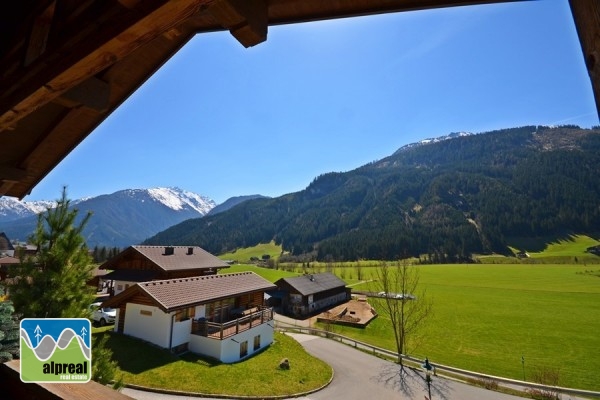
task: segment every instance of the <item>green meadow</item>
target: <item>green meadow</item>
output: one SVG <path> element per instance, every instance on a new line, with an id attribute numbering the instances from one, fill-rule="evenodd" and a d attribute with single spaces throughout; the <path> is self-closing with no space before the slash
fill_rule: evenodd
<path id="1" fill-rule="evenodd" d="M 412 344 L 410 354 L 422 358 L 428 357 L 432 362 L 504 377 L 530 380 L 539 369 L 550 369 L 559 373 L 559 385 L 569 387 L 600 391 L 600 381 L 597 375 L 600 370 L 600 274 L 599 257 L 585 253 L 585 248 L 599 244 L 595 239 L 576 235 L 566 239 L 532 245 L 521 243 L 518 248 L 527 250 L 532 258 L 523 260 L 496 256 L 492 264 L 418 265 L 422 287 L 433 303 L 433 313 L 423 327 L 419 340 Z M 358 263 L 310 263 L 310 267 L 299 265 L 285 265 L 285 269 L 271 270 L 245 265 L 234 266 L 231 271 L 254 270 L 270 281 L 295 273 L 333 272 L 355 290 L 373 291 L 374 269 L 380 262 L 364 261 Z M 380 314 L 366 329 L 335 326 L 334 331 L 388 349 L 395 350 L 393 334 L 386 318 Z M 377 310 L 378 299 L 370 297 L 369 301 Z M 558 258 L 571 263 L 551 264 Z"/>
<path id="2" fill-rule="evenodd" d="M 558 371 L 560 376 L 559 385 L 600 391 L 597 373 L 600 369 L 598 350 L 600 346 L 600 295 L 600 267 L 595 271 L 578 266 L 558 265 L 478 265 L 441 265 L 419 266 L 422 287 L 433 303 L 433 312 L 422 331 L 421 343 L 413 343 L 410 354 L 422 358 L 428 357 L 432 362 L 504 377 L 519 379 L 531 377 L 535 371 L 544 368 Z M 336 332 L 394 350 L 393 335 L 384 316 L 380 315 L 364 330 L 336 326 Z M 370 302 L 377 310 L 378 299 L 370 298 Z"/>

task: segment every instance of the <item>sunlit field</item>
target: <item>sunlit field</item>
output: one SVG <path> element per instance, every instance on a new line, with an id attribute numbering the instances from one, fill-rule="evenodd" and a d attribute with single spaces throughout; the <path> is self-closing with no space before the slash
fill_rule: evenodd
<path id="1" fill-rule="evenodd" d="M 536 370 L 544 368 L 559 372 L 559 385 L 592 390 L 600 390 L 600 380 L 597 375 L 600 370 L 600 333 L 600 265 L 596 263 L 600 257 L 585 253 L 585 248 L 599 243 L 586 236 L 573 236 L 571 240 L 552 243 L 532 254 L 532 259 L 520 260 L 497 256 L 499 264 L 418 265 L 422 287 L 433 303 L 433 313 L 423 328 L 419 343 L 414 343 L 409 353 L 418 357 L 428 357 L 432 362 L 504 377 L 531 380 Z M 262 268 L 242 265 L 231 267 L 235 271 L 253 269 L 271 281 L 293 273 L 332 272 L 345 281 L 353 290 L 366 291 L 375 290 L 375 267 L 383 263 L 375 261 L 362 261 L 351 263 L 318 263 L 285 265 L 285 270 L 267 270 L 262 274 Z M 380 315 L 365 330 L 336 326 L 335 331 L 391 350 L 395 349 L 392 331 L 384 316 Z M 566 264 L 550 264 L 550 260 L 557 256 L 574 261 Z M 377 308 L 378 298 L 370 298 L 370 302 Z"/>
<path id="2" fill-rule="evenodd" d="M 432 362 L 517 379 L 530 378 L 536 369 L 547 368 L 559 371 L 561 386 L 600 390 L 597 373 L 600 369 L 600 357 L 596 357 L 600 345 L 600 265 L 595 270 L 581 266 L 555 265 L 479 265 L 443 265 L 419 266 L 422 286 L 433 303 L 433 313 L 423 331 L 423 342 L 410 351 L 411 355 L 429 358 Z M 336 326 L 336 331 L 394 350 L 393 337 L 385 318 L 381 315 L 364 330 Z M 371 303 L 377 308 L 377 299 L 370 299 Z M 523 369 L 522 356 L 525 361 Z"/>

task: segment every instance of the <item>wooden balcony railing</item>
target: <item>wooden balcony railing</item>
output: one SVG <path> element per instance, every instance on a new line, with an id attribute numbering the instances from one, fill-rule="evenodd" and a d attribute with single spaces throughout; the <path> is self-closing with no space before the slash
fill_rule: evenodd
<path id="1" fill-rule="evenodd" d="M 241 317 L 224 323 L 215 323 L 200 319 L 192 321 L 192 334 L 222 340 L 267 322 L 273 320 L 273 309 L 269 307 L 256 307 L 256 311 L 251 310 Z"/>

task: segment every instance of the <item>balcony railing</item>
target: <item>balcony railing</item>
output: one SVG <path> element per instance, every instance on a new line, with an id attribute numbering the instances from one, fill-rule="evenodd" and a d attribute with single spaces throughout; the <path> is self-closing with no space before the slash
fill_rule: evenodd
<path id="1" fill-rule="evenodd" d="M 192 323 L 192 334 L 222 340 L 265 323 L 269 321 L 273 320 L 273 309 L 269 307 L 256 307 L 256 311 L 252 310 L 247 310 L 245 315 L 239 318 L 223 323 L 219 323 L 209 322 L 205 320 L 194 320 Z"/>

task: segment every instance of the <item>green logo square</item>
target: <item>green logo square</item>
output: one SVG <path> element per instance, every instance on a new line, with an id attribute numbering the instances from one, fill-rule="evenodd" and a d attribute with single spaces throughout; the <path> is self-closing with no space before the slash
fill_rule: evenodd
<path id="1" fill-rule="evenodd" d="M 26 318 L 20 321 L 20 378 L 24 382 L 53 383 L 57 382 L 82 383 L 89 382 L 91 378 L 91 323 L 89 319 L 81 318 Z"/>

